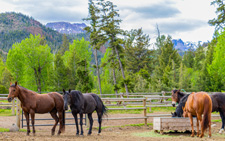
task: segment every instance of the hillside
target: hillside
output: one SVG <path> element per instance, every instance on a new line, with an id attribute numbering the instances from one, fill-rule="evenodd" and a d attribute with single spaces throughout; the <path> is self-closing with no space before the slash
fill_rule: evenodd
<path id="1" fill-rule="evenodd" d="M 43 36 L 45 36 L 47 43 L 52 49 L 53 50 L 58 49 L 62 43 L 62 40 L 63 34 L 46 27 L 39 22 L 35 20 L 31 17 L 26 16 L 20 13 L 11 12 L 9 13 L 1 13 L 0 16 L 0 49 L 6 52 L 10 49 L 15 42 L 22 42 L 20 41 L 26 38 L 31 34 L 39 34 Z M 72 41 L 72 37 L 68 37 L 70 41 Z"/>

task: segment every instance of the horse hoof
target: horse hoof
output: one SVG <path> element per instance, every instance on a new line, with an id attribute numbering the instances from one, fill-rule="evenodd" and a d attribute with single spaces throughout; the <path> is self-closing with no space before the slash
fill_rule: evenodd
<path id="1" fill-rule="evenodd" d="M 222 134 L 224 131 L 224 129 L 220 129 L 219 134 Z"/>
<path id="2" fill-rule="evenodd" d="M 211 138 L 210 134 L 208 137 L 209 138 Z"/>
<path id="3" fill-rule="evenodd" d="M 191 137 L 194 137 L 194 135 L 191 135 Z"/>
<path id="4" fill-rule="evenodd" d="M 100 133 L 96 134 L 100 136 L 101 134 Z"/>

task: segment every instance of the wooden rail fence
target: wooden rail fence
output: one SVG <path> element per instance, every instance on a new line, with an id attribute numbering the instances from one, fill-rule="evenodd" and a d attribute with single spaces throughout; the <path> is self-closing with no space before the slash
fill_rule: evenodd
<path id="1" fill-rule="evenodd" d="M 150 112 L 152 107 L 171 107 L 171 100 L 170 102 L 171 95 L 166 95 L 166 93 L 170 93 L 172 92 L 167 92 L 161 91 L 163 92 L 151 93 L 130 93 L 129 96 L 125 95 L 121 93 L 117 95 L 113 94 L 102 94 L 102 100 L 107 107 L 109 107 L 108 110 L 143 110 L 143 116 L 137 117 L 123 117 L 107 118 L 103 118 L 103 120 L 120 120 L 139 119 L 143 119 L 146 126 L 148 118 L 153 117 L 160 117 L 171 116 L 171 114 L 148 114 L 147 116 L 147 109 L 149 108 Z M 14 100 L 14 109 L 16 108 L 16 114 L 17 126 L 20 127 L 21 117 L 21 112 L 20 104 L 19 100 L 16 100 L 16 105 Z M 0 97 L 0 100 L 7 100 L 6 96 L 5 98 Z M 111 108 L 114 106 L 119 106 L 115 108 Z M 129 107 L 127 106 L 134 106 L 133 108 Z M 218 115 L 211 115 L 214 116 L 220 116 Z M 94 118 L 95 121 L 98 118 Z M 46 120 L 44 119 L 39 119 L 42 120 Z M 117 108 L 120 107 L 121 105 L 121 108 Z M 11 110 L 14 111 L 15 111 L 15 110 Z M 88 121 L 87 124 L 88 126 Z"/>

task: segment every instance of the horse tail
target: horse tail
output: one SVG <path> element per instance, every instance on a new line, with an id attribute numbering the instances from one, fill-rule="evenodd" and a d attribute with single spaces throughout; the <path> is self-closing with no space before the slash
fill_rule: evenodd
<path id="1" fill-rule="evenodd" d="M 107 113 L 108 109 L 107 108 L 103 103 L 101 99 L 98 95 L 94 94 L 91 94 L 95 100 L 97 104 L 97 106 L 100 110 L 100 107 L 102 109 L 101 114 L 101 116 L 106 115 L 107 117 Z"/>
<path id="2" fill-rule="evenodd" d="M 204 103 L 205 103 L 204 106 L 203 116 L 204 114 L 203 119 L 203 125 L 202 123 L 203 127 L 203 131 L 205 131 L 209 125 L 210 121 L 211 123 L 211 118 L 212 104 L 211 98 L 207 95 L 205 98 Z"/>
<path id="3" fill-rule="evenodd" d="M 102 101 L 102 117 L 103 115 L 107 116 L 107 111 L 109 110 L 107 108 L 103 103 Z"/>

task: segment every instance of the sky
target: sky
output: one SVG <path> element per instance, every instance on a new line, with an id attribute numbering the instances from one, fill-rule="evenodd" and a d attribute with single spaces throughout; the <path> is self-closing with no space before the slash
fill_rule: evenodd
<path id="1" fill-rule="evenodd" d="M 211 41 L 215 27 L 209 26 L 208 21 L 209 20 L 217 17 L 216 12 L 216 6 L 210 5 L 213 0 L 110 0 L 113 4 L 117 6 L 116 10 L 119 10 L 120 18 L 122 21 L 120 26 L 123 30 L 127 30 L 136 29 L 142 28 L 145 34 L 149 35 L 152 43 L 158 35 L 157 30 L 157 24 L 160 31 L 160 34 L 169 35 L 174 39 L 181 39 L 184 41 L 196 42 L 200 41 L 205 42 Z M 84 23 L 89 24 L 81 19 L 88 17 L 88 0 L 0 0 L 0 13 L 9 12 L 19 12 L 28 16 L 30 16 L 42 23 L 44 25 L 49 22 L 59 22 L 63 21 L 73 23 Z"/>

